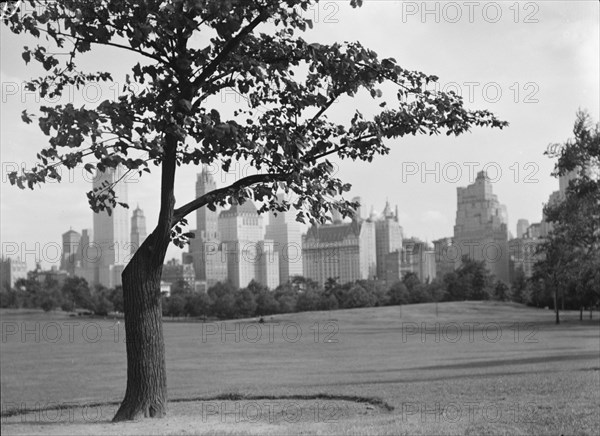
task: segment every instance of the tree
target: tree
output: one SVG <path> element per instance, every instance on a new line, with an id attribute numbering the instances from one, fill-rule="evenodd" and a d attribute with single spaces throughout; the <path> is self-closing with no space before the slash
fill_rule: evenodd
<path id="1" fill-rule="evenodd" d="M 523 268 L 520 266 L 515 269 L 515 273 L 511 284 L 510 297 L 511 300 L 518 303 L 527 303 L 528 301 L 526 294 L 527 286 L 527 279 L 524 272 Z"/>
<path id="2" fill-rule="evenodd" d="M 454 301 L 461 300 L 488 300 L 493 280 L 483 261 L 476 261 L 466 256 L 464 256 L 460 267 L 456 270 L 445 275 L 444 280 L 449 298 Z"/>
<path id="3" fill-rule="evenodd" d="M 504 301 L 508 300 L 509 294 L 509 288 L 504 282 L 500 281 L 496 281 L 496 282 L 493 289 L 494 297 L 496 299 L 500 301 Z"/>
<path id="4" fill-rule="evenodd" d="M 114 311 L 114 306 L 110 298 L 111 296 L 111 290 L 101 286 L 97 286 L 94 291 L 91 297 L 92 307 L 91 307 L 95 315 L 106 316 L 110 312 Z"/>
<path id="5" fill-rule="evenodd" d="M 186 313 L 193 317 L 200 317 L 198 316 L 206 317 L 211 314 L 212 301 L 210 297 L 207 293 L 196 293 L 188 297 L 185 308 Z"/>
<path id="6" fill-rule="evenodd" d="M 219 282 L 212 287 L 208 289 L 208 294 L 212 301 L 211 312 L 216 316 L 222 319 L 230 319 L 235 317 L 235 297 L 236 291 L 230 283 L 227 282 L 223 283 Z"/>
<path id="7" fill-rule="evenodd" d="M 184 296 L 180 294 L 176 294 L 174 295 L 170 295 L 167 300 L 167 314 L 172 317 L 179 317 L 185 315 L 186 300 Z"/>
<path id="8" fill-rule="evenodd" d="M 245 318 L 252 317 L 255 313 L 257 306 L 255 298 L 253 293 L 247 288 L 243 288 L 236 293 L 235 300 L 235 316 Z"/>
<path id="9" fill-rule="evenodd" d="M 340 301 L 340 306 L 344 308 L 352 308 L 369 307 L 373 305 L 373 302 L 368 292 L 362 286 L 358 284 L 353 284 L 349 289 L 344 292 L 343 297 Z"/>
<path id="10" fill-rule="evenodd" d="M 92 297 L 90 291 L 87 281 L 83 278 L 79 277 L 67 277 L 63 283 L 62 288 L 62 293 L 65 301 L 64 308 L 68 310 L 73 310 L 78 307 L 88 309 L 92 309 L 94 305 L 92 301 Z"/>
<path id="11" fill-rule="evenodd" d="M 192 288 L 191 287 L 187 281 L 183 279 L 177 279 L 171 286 L 171 295 L 179 295 L 184 296 L 188 295 L 192 292 Z"/>
<path id="12" fill-rule="evenodd" d="M 58 281 L 53 278 L 47 275 L 40 292 L 36 297 L 37 306 L 41 307 L 44 311 L 48 311 L 53 310 L 62 305 L 64 301 Z"/>
<path id="13" fill-rule="evenodd" d="M 408 290 L 405 284 L 400 281 L 395 282 L 390 288 L 388 292 L 389 296 L 389 305 L 399 305 L 408 304 L 409 298 Z"/>
<path id="14" fill-rule="evenodd" d="M 279 190 L 294 194 L 298 221 L 323 222 L 334 206 L 346 217 L 358 205 L 341 197 L 351 188 L 336 176 L 330 157 L 367 161 L 389 152 L 386 140 L 419 134 L 462 134 L 474 126 L 503 127 L 507 124 L 485 110 L 467 111 L 458 95 L 425 89 L 438 77 L 402 69 L 393 58 L 379 59 L 376 53 L 357 42 L 327 44 L 309 43 L 297 35 L 313 25 L 301 15 L 315 0 L 149 0 L 144 2 L 66 0 L 42 3 L 28 12 L 3 19 L 13 33 L 27 33 L 43 41 L 41 46 L 24 48 L 24 62 L 37 61 L 49 72 L 47 76 L 29 81 L 27 89 L 38 90 L 41 98 L 61 96 L 67 87 L 114 80 L 109 72 L 86 73 L 77 69 L 78 56 L 100 45 L 132 54 L 132 72 L 126 76 L 124 93 L 115 100 L 104 100 L 95 107 L 76 107 L 72 104 L 42 107 L 38 125 L 49 138 L 49 145 L 37 154 L 39 162 L 31 170 L 9 174 L 10 183 L 31 188 L 50 179 L 60 179 L 59 164 L 71 169 L 80 164 L 92 172 L 122 166 L 141 175 L 155 165 L 161 172 L 160 209 L 157 225 L 131 258 L 122 275 L 127 346 L 127 389 L 114 421 L 130 420 L 140 416 L 161 417 L 166 413 L 167 393 L 160 287 L 161 270 L 168 244 L 183 245 L 191 235 L 185 231 L 186 217 L 199 208 L 256 200 L 260 211 L 288 211 L 291 203 L 276 199 Z M 250 162 L 258 172 L 176 207 L 174 188 L 178 165 L 217 165 L 226 171 L 238 161 Z M 368 92 L 379 105 L 373 117 L 358 112 L 344 125 L 330 121 L 326 114 L 336 100 L 353 97 L 360 92 Z M 247 97 L 248 108 L 238 108 L 230 118 L 220 113 L 211 97 L 229 87 Z M 123 203 L 115 197 L 114 182 L 87 194 L 92 210 L 109 212 Z M 380 86 L 385 82 L 395 87 L 394 105 L 384 100 Z M 23 111 L 22 119 L 29 124 L 34 116 Z M 362 0 L 350 0 L 352 7 L 360 6 Z"/>
<path id="15" fill-rule="evenodd" d="M 416 273 L 412 272 L 408 272 L 403 275 L 402 281 L 405 285 L 410 293 L 412 293 L 414 289 L 415 288 L 421 283 Z"/>
<path id="16" fill-rule="evenodd" d="M 570 180 L 563 199 L 546 205 L 543 212 L 547 220 L 552 223 L 552 230 L 540 248 L 545 257 L 535 266 L 554 290 L 556 315 L 556 322 L 559 323 L 558 306 L 558 294 L 561 289 L 563 301 L 569 299 L 579 305 L 581 318 L 583 309 L 586 305 L 593 306 L 600 298 L 599 274 L 600 252 L 600 123 L 593 124 L 587 112 L 577 111 L 573 130 L 574 138 L 565 142 L 557 155 L 547 152 L 552 157 L 558 157 L 553 174 L 557 177 L 566 177 Z"/>
<path id="17" fill-rule="evenodd" d="M 109 298 L 109 299 L 113 305 L 114 310 L 118 312 L 123 312 L 124 308 L 123 307 L 123 291 L 122 286 L 116 286 L 111 292 Z"/>

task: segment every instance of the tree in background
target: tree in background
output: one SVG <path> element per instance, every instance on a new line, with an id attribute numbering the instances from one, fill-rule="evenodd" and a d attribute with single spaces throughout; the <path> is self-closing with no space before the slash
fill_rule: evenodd
<path id="1" fill-rule="evenodd" d="M 113 305 L 115 311 L 120 312 L 122 313 L 124 309 L 123 304 L 123 291 L 122 286 L 119 285 L 112 289 L 111 293 L 109 298 Z"/>
<path id="2" fill-rule="evenodd" d="M 112 290 L 106 288 L 102 286 L 96 286 L 91 296 L 91 309 L 95 315 L 105 316 L 114 311 L 114 306 L 111 300 Z"/>
<path id="3" fill-rule="evenodd" d="M 485 262 L 472 260 L 468 256 L 464 256 L 460 267 L 453 272 L 446 274 L 444 281 L 449 299 L 453 301 L 468 300 L 484 300 L 489 299 L 492 288 L 493 278 L 485 266 Z"/>
<path id="4" fill-rule="evenodd" d="M 257 308 L 257 304 L 253 293 L 247 288 L 244 288 L 237 291 L 235 296 L 234 311 L 234 316 L 241 318 L 248 318 L 254 316 Z"/>
<path id="5" fill-rule="evenodd" d="M 122 274 L 127 345 L 127 385 L 124 399 L 115 416 L 116 421 L 165 416 L 167 399 L 166 374 L 160 287 L 161 270 L 169 243 L 183 245 L 190 235 L 185 231 L 186 217 L 199 208 L 257 201 L 260 212 L 289 210 L 291 203 L 277 200 L 277 192 L 294 193 L 298 221 L 323 222 L 334 207 L 347 217 L 357 205 L 341 197 L 351 187 L 337 177 L 330 157 L 371 162 L 375 156 L 389 153 L 386 140 L 419 134 L 462 134 L 474 126 L 506 126 L 487 111 L 468 111 L 458 95 L 426 89 L 437 77 L 405 70 L 392 58 L 379 59 L 376 53 L 355 42 L 326 44 L 310 43 L 297 35 L 313 25 L 300 14 L 316 1 L 310 0 L 149 0 L 141 3 L 118 0 L 62 0 L 50 2 L 33 1 L 31 10 L 2 20 L 16 34 L 26 33 L 41 40 L 38 47 L 24 47 L 23 60 L 40 62 L 49 75 L 29 81 L 27 88 L 38 91 L 41 98 L 60 97 L 68 87 L 113 80 L 109 71 L 85 72 L 78 68 L 79 55 L 101 46 L 131 54 L 131 66 L 122 95 L 115 100 L 104 100 L 94 107 L 68 105 L 42 106 L 38 124 L 50 141 L 37 155 L 39 163 L 27 171 L 8 175 L 11 182 L 24 189 L 59 177 L 59 164 L 71 169 L 80 164 L 91 172 L 122 166 L 141 175 L 155 165 L 161 173 L 159 222 L 135 253 Z M 249 162 L 258 172 L 183 204 L 177 204 L 173 195 L 178 165 L 214 164 L 226 171 L 237 161 Z M 358 92 L 367 92 L 375 101 L 375 116 L 366 116 L 357 110 L 345 124 L 333 123 L 326 113 L 339 98 L 349 105 Z M 220 112 L 213 97 L 225 89 L 233 89 L 248 98 L 248 107 L 235 110 L 232 117 Z M 87 194 L 93 211 L 111 211 L 122 199 L 116 198 L 113 184 Z M 389 102 L 383 99 L 383 83 L 396 87 Z M 23 112 L 23 121 L 31 123 L 33 115 Z M 350 0 L 352 7 L 360 6 L 362 0 Z"/>
<path id="6" fill-rule="evenodd" d="M 212 301 L 208 293 L 195 293 L 188 297 L 185 308 L 187 314 L 193 317 L 201 317 L 205 318 L 212 314 L 211 311 Z"/>
<path id="7" fill-rule="evenodd" d="M 67 277 L 63 283 L 62 288 L 62 293 L 64 298 L 64 302 L 61 308 L 66 311 L 71 311 L 80 308 L 92 310 L 94 305 L 88 283 L 84 278 L 78 277 Z"/>
<path id="8" fill-rule="evenodd" d="M 515 273 L 512 280 L 510 291 L 510 299 L 515 302 L 525 304 L 530 301 L 527 294 L 527 278 L 523 269 L 521 266 L 520 266 L 515 269 Z"/>
<path id="9" fill-rule="evenodd" d="M 563 300 L 569 296 L 581 307 L 597 305 L 600 298 L 600 135 L 600 123 L 593 124 L 587 112 L 577 111 L 573 130 L 574 139 L 566 141 L 558 154 L 558 160 L 555 166 L 553 175 L 558 176 L 573 175 L 562 201 L 546 205 L 544 212 L 547 220 L 553 224 L 553 229 L 539 249 L 544 255 L 544 259 L 536 265 L 539 276 L 544 278 L 549 286 L 553 288 L 557 323 L 559 322 L 558 307 L 558 298 L 561 291 Z M 556 157 L 548 152 L 551 157 Z"/>
<path id="10" fill-rule="evenodd" d="M 510 290 L 508 286 L 504 282 L 500 281 L 496 281 L 493 287 L 493 298 L 500 301 L 506 301 L 509 299 L 510 295 Z"/>
<path id="11" fill-rule="evenodd" d="M 192 289 L 188 282 L 183 279 L 179 279 L 172 284 L 171 289 L 171 295 L 179 295 L 184 296 L 188 295 L 192 293 Z"/>
<path id="12" fill-rule="evenodd" d="M 389 296 L 389 305 L 401 305 L 409 303 L 409 293 L 407 288 L 405 284 L 401 281 L 397 281 L 397 282 L 393 284 L 390 288 L 388 292 Z"/>

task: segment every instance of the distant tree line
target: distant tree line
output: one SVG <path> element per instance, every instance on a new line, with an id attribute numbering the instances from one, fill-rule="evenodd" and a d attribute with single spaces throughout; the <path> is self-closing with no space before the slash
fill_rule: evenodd
<path id="1" fill-rule="evenodd" d="M 526 279 L 521 269 L 517 271 L 511 286 L 495 280 L 483 263 L 464 258 L 461 267 L 437 280 L 421 282 L 416 274 L 411 272 L 406 273 L 401 280 L 388 286 L 381 282 L 365 280 L 342 284 L 335 279 L 330 279 L 322 286 L 311 280 L 300 276 L 293 277 L 289 282 L 272 290 L 254 281 L 246 287 L 238 289 L 228 283 L 217 283 L 205 292 L 194 292 L 186 281 L 180 280 L 173 284 L 170 295 L 163 295 L 162 308 L 164 315 L 175 318 L 183 317 L 228 319 L 269 316 L 274 314 L 307 311 L 329 310 L 451 301 L 486 300 L 511 301 L 543 307 L 552 307 L 552 293 L 541 287 L 539 282 Z M 85 279 L 78 277 L 68 277 L 62 285 L 48 277 L 43 283 L 34 278 L 18 280 L 13 289 L 2 289 L 0 293 L 0 308 L 40 308 L 47 311 L 59 309 L 66 311 L 83 310 L 102 316 L 115 312 L 123 312 L 123 298 L 121 286 L 111 290 L 100 286 L 89 286 Z M 564 302 L 566 308 L 576 307 L 576 303 L 567 297 Z"/>
<path id="2" fill-rule="evenodd" d="M 40 308 L 46 311 L 59 309 L 69 312 L 79 309 L 101 316 L 105 316 L 112 312 L 123 312 L 123 300 L 121 287 L 109 289 L 99 285 L 91 287 L 85 279 L 80 277 L 67 277 L 62 284 L 48 275 L 43 282 L 35 278 L 21 279 L 17 280 L 13 288 L 3 286 L 0 292 L 0 308 Z"/>

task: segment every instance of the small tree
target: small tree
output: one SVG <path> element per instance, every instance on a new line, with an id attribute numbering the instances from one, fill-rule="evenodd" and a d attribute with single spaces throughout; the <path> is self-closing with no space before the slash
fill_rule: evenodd
<path id="1" fill-rule="evenodd" d="M 28 90 L 38 90 L 42 98 L 60 96 L 67 87 L 112 80 L 110 72 L 89 73 L 78 70 L 78 56 L 100 45 L 132 54 L 132 67 L 123 94 L 116 101 L 104 100 L 95 107 L 76 107 L 72 104 L 41 107 L 40 128 L 49 138 L 49 145 L 38 153 L 39 164 L 26 172 L 9 174 L 10 182 L 23 188 L 61 177 L 56 168 L 61 164 L 70 169 L 82 163 L 88 171 L 101 171 L 121 165 L 141 175 L 155 164 L 161 172 L 160 209 L 157 225 L 132 257 L 122 275 L 127 346 L 127 386 L 124 399 L 114 420 L 130 420 L 141 416 L 160 417 L 165 415 L 167 398 L 165 357 L 161 318 L 160 272 L 169 243 L 184 244 L 187 237 L 185 218 L 199 208 L 257 200 L 260 212 L 289 210 L 291 203 L 277 200 L 278 190 L 294 193 L 298 221 L 322 222 L 334 206 L 347 217 L 357 205 L 339 196 L 351 188 L 336 176 L 330 157 L 367 161 L 388 152 L 387 140 L 411 135 L 444 133 L 459 135 L 474 126 L 505 127 L 488 111 L 466 111 L 460 96 L 426 89 L 437 77 L 404 69 L 392 58 L 379 59 L 376 53 L 355 42 L 324 44 L 307 42 L 296 34 L 313 26 L 302 14 L 315 0 L 150 0 L 136 3 L 119 0 L 60 0 L 52 2 L 38 2 L 38 8 L 3 19 L 13 33 L 27 33 L 42 40 L 42 46 L 24 49 L 23 60 L 39 62 L 50 74 L 28 82 Z M 214 164 L 226 171 L 238 160 L 250 162 L 258 172 L 176 207 L 174 188 L 178 165 Z M 331 122 L 326 114 L 339 98 L 348 101 L 360 92 L 368 92 L 378 104 L 372 117 L 358 111 L 344 124 Z M 236 110 L 231 118 L 221 114 L 211 98 L 229 87 L 248 97 L 248 107 Z M 110 211 L 120 203 L 111 184 L 87 194 L 93 211 Z M 382 83 L 394 85 L 393 104 L 383 99 Z M 30 123 L 33 116 L 23 111 L 23 121 Z M 362 0 L 350 0 L 352 7 L 360 6 Z"/>
<path id="2" fill-rule="evenodd" d="M 509 298 L 509 288 L 504 282 L 500 281 L 496 281 L 496 282 L 493 289 L 493 295 L 494 299 L 501 301 L 507 301 Z"/>
<path id="3" fill-rule="evenodd" d="M 524 272 L 523 268 L 520 266 L 515 269 L 515 273 L 511 284 L 510 295 L 510 300 L 519 303 L 529 303 L 526 295 L 527 285 L 527 279 Z"/>

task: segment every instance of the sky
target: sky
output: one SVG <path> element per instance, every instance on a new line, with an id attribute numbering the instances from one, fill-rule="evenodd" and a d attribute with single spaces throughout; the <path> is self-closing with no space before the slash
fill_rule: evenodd
<path id="1" fill-rule="evenodd" d="M 458 137 L 410 137 L 389 141 L 390 154 L 376 158 L 372 163 L 345 161 L 336 163 L 339 177 L 353 185 L 348 197 L 360 196 L 364 216 L 372 209 L 381 213 L 387 201 L 399 207 L 399 218 L 405 234 L 429 241 L 452 235 L 456 211 L 456 188 L 472 184 L 477 172 L 486 169 L 500 202 L 508 208 L 509 231 L 516 235 L 516 222 L 521 218 L 537 223 L 541 218 L 543 205 L 559 183 L 551 174 L 555 162 L 543 154 L 549 146 L 570 139 L 577 109 L 587 110 L 594 121 L 600 118 L 600 3 L 596 1 L 476 2 L 418 2 L 387 0 L 365 0 L 362 8 L 352 9 L 347 1 L 323 1 L 303 14 L 314 22 L 314 28 L 302 36 L 308 41 L 325 43 L 358 41 L 385 57 L 394 57 L 403 68 L 439 76 L 439 89 L 460 93 L 469 109 L 488 109 L 511 125 L 503 130 L 478 128 Z M 7 174 L 20 167 L 31 168 L 37 152 L 48 143 L 36 123 L 27 125 L 21 121 L 21 111 L 38 112 L 39 106 L 52 104 L 25 90 L 22 82 L 42 74 L 43 70 L 32 63 L 26 66 L 21 56 L 23 46 L 36 44 L 30 37 L 12 35 L 2 24 L 0 32 L 0 80 L 1 84 L 0 125 L 1 196 L 0 233 L 3 254 L 25 260 L 32 269 L 38 260 L 45 267 L 58 263 L 62 232 L 92 227 L 92 213 L 85 198 L 92 181 L 82 168 L 63 173 L 63 181 L 23 191 L 9 184 Z M 59 100 L 89 107 L 119 94 L 125 75 L 138 60 L 118 49 L 96 47 L 79 61 L 84 69 L 110 71 L 117 83 L 100 89 L 92 86 L 70 93 Z M 149 231 L 155 226 L 158 215 L 159 171 L 127 180 L 131 212 L 138 204 L 145 212 Z M 179 167 L 176 183 L 176 201 L 179 205 L 193 199 L 196 176 L 200 167 Z M 347 122 L 355 111 L 371 105 L 370 98 L 360 95 L 354 99 L 341 100 L 328 111 L 332 120 Z M 230 183 L 249 170 L 240 166 L 229 173 L 214 173 L 218 186 Z M 230 92 L 218 96 L 225 111 L 245 104 L 243 99 Z M 181 249 L 172 246 L 166 256 L 181 258 Z M 190 228 L 195 228 L 195 217 L 190 217 Z"/>

